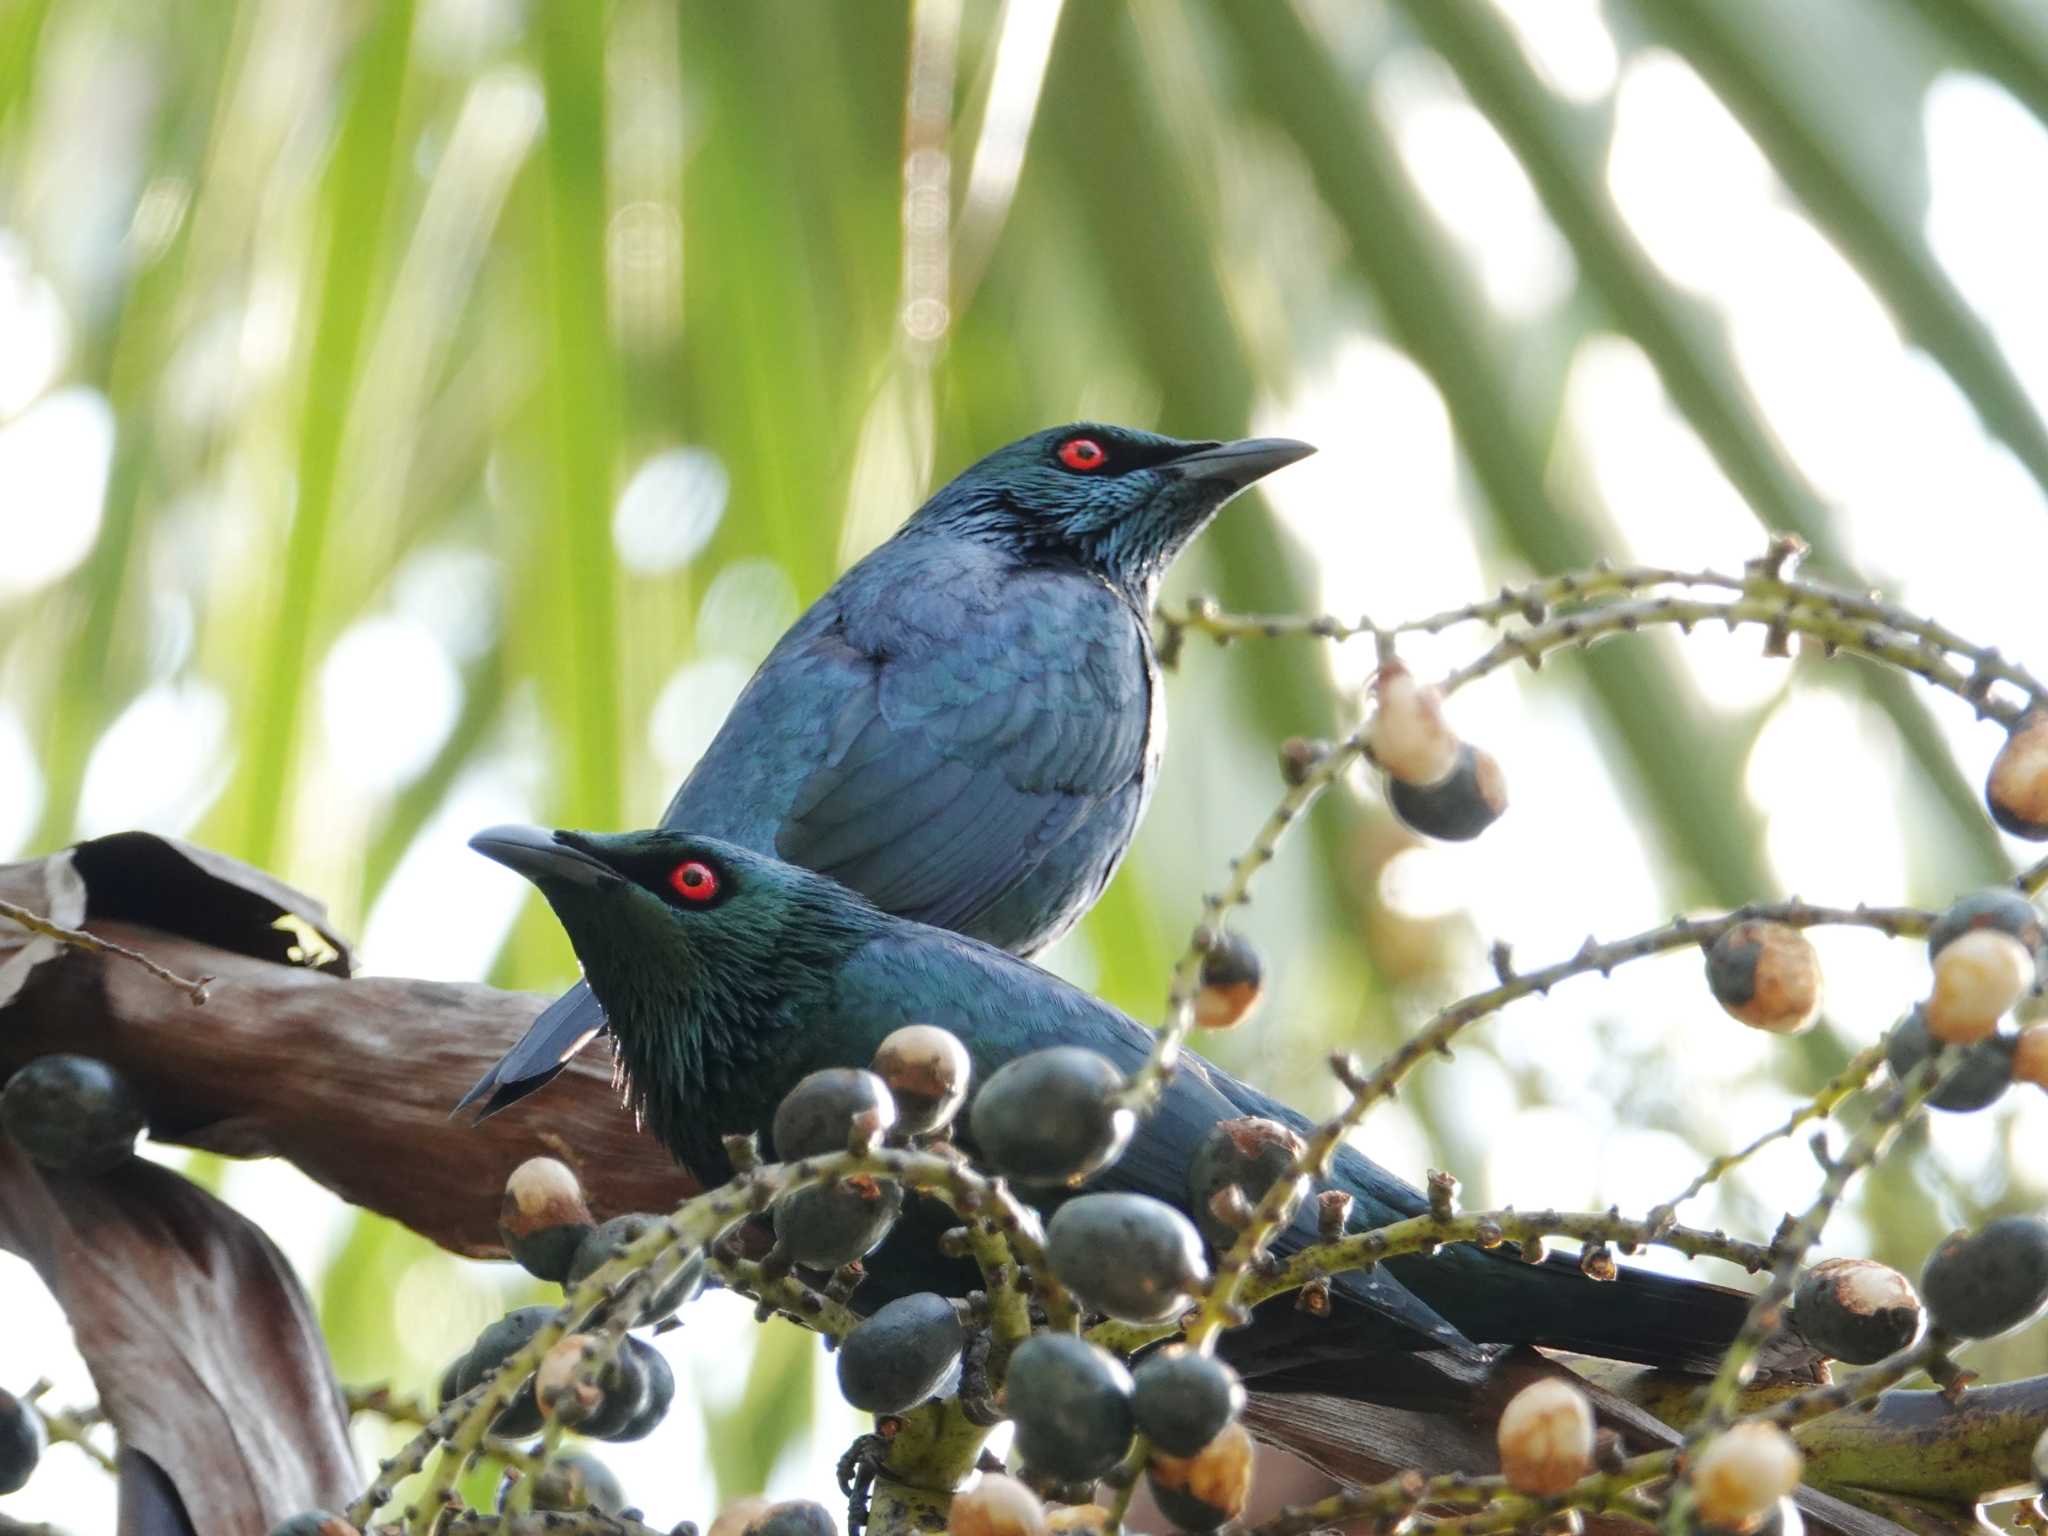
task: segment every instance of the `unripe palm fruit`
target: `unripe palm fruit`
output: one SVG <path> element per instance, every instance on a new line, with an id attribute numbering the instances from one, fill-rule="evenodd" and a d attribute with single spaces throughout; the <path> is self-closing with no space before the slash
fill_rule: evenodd
<path id="1" fill-rule="evenodd" d="M 516 1439 L 538 1433 L 546 1422 L 539 1406 L 533 1381 L 528 1380 L 491 1425 L 491 1433 L 499 1438 Z"/>
<path id="2" fill-rule="evenodd" d="M 1063 1202 L 1047 1226 L 1046 1249 L 1053 1275 L 1087 1305 L 1128 1323 L 1154 1323 L 1170 1319 L 1190 1304 L 1192 1290 L 1208 1280 L 1200 1234 L 1182 1213 L 1148 1195 L 1126 1192 L 1083 1194 Z"/>
<path id="3" fill-rule="evenodd" d="M 1374 760 L 1395 784 L 1430 786 L 1445 782 L 1458 768 L 1462 744 L 1443 718 L 1441 694 L 1435 688 L 1422 686 L 1403 663 L 1390 660 L 1382 665 L 1373 680 L 1374 708 L 1366 727 L 1366 739 Z"/>
<path id="4" fill-rule="evenodd" d="M 1079 1046 L 1057 1046 L 1014 1059 L 992 1074 L 975 1095 L 969 1116 L 970 1132 L 986 1163 L 1018 1183 L 1040 1185 L 1078 1182 L 1108 1165 L 1123 1151 L 1136 1124 L 1131 1110 L 1116 1101 L 1124 1085 L 1122 1073 L 1102 1055 Z"/>
<path id="5" fill-rule="evenodd" d="M 1958 936 L 1941 950 L 1934 960 L 1934 987 L 1923 1012 L 1930 1035 L 1945 1044 L 1971 1045 L 1992 1035 L 2002 1017 L 2024 996 L 2036 979 L 2035 957 L 2018 939 L 1994 929 L 1980 928 Z"/>
<path id="6" fill-rule="evenodd" d="M 520 1348 L 554 1315 L 553 1307 L 531 1306 L 513 1310 L 485 1328 L 468 1351 L 445 1372 L 441 1384 L 443 1404 L 476 1386 Z M 543 1423 L 531 1380 L 526 1381 L 491 1425 L 492 1434 L 505 1438 L 515 1438 L 537 1432 Z"/>
<path id="7" fill-rule="evenodd" d="M 954 1497 L 948 1510 L 947 1529 L 951 1536 L 1049 1536 L 1052 1529 L 1045 1507 L 1033 1491 L 1017 1479 L 998 1473 L 984 1473 L 970 1488 Z"/>
<path id="8" fill-rule="evenodd" d="M 1199 988 L 1195 1001 L 1195 1023 L 1206 1029 L 1227 1029 L 1240 1023 L 1252 1013 L 1262 994 L 1262 964 L 1256 949 L 1241 935 L 1224 931 L 1217 933 L 1203 954 Z"/>
<path id="9" fill-rule="evenodd" d="M 1962 1338 L 1987 1338 L 2006 1332 L 2033 1317 L 2048 1300 L 2048 1222 L 2033 1216 L 2009 1216 L 1992 1221 L 1975 1234 L 1951 1233 L 1930 1257 L 1922 1273 L 1920 1290 L 1933 1326 Z"/>
<path id="10" fill-rule="evenodd" d="M 1706 974 L 1715 999 L 1731 1017 L 1754 1028 L 1781 1034 L 1799 1033 L 1812 1024 L 1819 1014 L 1822 998 L 1822 976 L 1816 951 L 1803 932 L 1786 924 L 1749 919 L 1725 930 L 1707 949 Z"/>
<path id="11" fill-rule="evenodd" d="M 1476 837 L 1505 812 L 1508 802 L 1504 776 L 1497 761 L 1487 752 L 1463 742 L 1451 773 L 1439 782 L 1418 786 L 1393 778 L 1388 783 L 1389 803 L 1401 820 L 1413 830 L 1444 841 L 1465 841 Z"/>
<path id="12" fill-rule="evenodd" d="M 2036 711 L 2024 716 L 1994 760 L 1986 781 L 1985 797 L 1991 817 L 2003 830 L 2016 836 L 2038 841 L 2048 839 L 2048 712 Z"/>
<path id="13" fill-rule="evenodd" d="M 1225 1362 L 1182 1345 L 1171 1345 L 1148 1356 L 1134 1370 L 1133 1408 L 1137 1426 L 1156 1449 L 1170 1456 L 1190 1457 L 1212 1441 L 1242 1410 L 1246 1394 L 1236 1372 Z"/>
<path id="14" fill-rule="evenodd" d="M 674 1377 L 665 1359 L 647 1343 L 627 1336 L 617 1354 L 590 1380 L 578 1379 L 586 1363 L 601 1345 L 597 1334 L 581 1333 L 562 1338 L 544 1357 L 535 1379 L 536 1398 L 545 1415 L 590 1437 L 615 1441 L 639 1437 L 652 1430 L 673 1398 Z M 640 1432 L 629 1436 L 626 1431 L 636 1428 Z"/>
<path id="15" fill-rule="evenodd" d="M 1190 1458 L 1154 1455 L 1147 1465 L 1148 1482 L 1161 1511 L 1180 1529 L 1192 1532 L 1209 1532 L 1242 1515 L 1249 1498 L 1255 1458 L 1252 1438 L 1242 1425 L 1233 1423 Z"/>
<path id="16" fill-rule="evenodd" d="M 1501 1471 L 1511 1487 L 1524 1494 L 1546 1498 L 1565 1491 L 1591 1470 L 1596 1423 L 1585 1395 L 1566 1381 L 1546 1377 L 1521 1390 L 1507 1404 L 1496 1426 Z"/>
<path id="17" fill-rule="evenodd" d="M 1221 1253 L 1235 1242 L 1238 1229 L 1216 1212 L 1216 1196 L 1234 1185 L 1247 1205 L 1256 1205 L 1305 1148 L 1302 1138 L 1289 1127 L 1267 1118 L 1249 1116 L 1216 1123 L 1204 1136 L 1189 1164 L 1189 1204 L 1198 1228 L 1213 1247 Z"/>
<path id="18" fill-rule="evenodd" d="M 572 1511 L 592 1509 L 614 1517 L 627 1507 L 627 1499 L 622 1484 L 614 1472 L 597 1458 L 586 1453 L 576 1452 L 556 1457 L 535 1482 L 533 1500 L 535 1508 L 546 1511 Z"/>
<path id="19" fill-rule="evenodd" d="M 772 1124 L 773 1153 L 778 1160 L 787 1161 L 848 1151 L 857 1120 L 865 1120 L 876 1137 L 888 1131 L 895 1118 L 895 1102 L 885 1082 L 875 1074 L 862 1069 L 828 1068 L 808 1074 L 787 1093 L 777 1107 Z"/>
<path id="20" fill-rule="evenodd" d="M 132 1155 L 135 1141 L 147 1127 L 141 1100 L 123 1076 L 103 1061 L 73 1053 L 41 1056 L 20 1067 L 0 1090 L 0 1127 L 39 1168 L 82 1173 L 108 1172 Z"/>
<path id="21" fill-rule="evenodd" d="M 821 1269 L 835 1269 L 863 1257 L 886 1237 L 902 1208 L 903 1194 L 899 1184 L 863 1174 L 787 1192 L 776 1200 L 771 1213 L 777 1241 L 794 1263 Z"/>
<path id="22" fill-rule="evenodd" d="M 553 1316 L 555 1309 L 543 1304 L 514 1309 L 489 1325 L 481 1332 L 462 1362 L 454 1381 L 455 1395 L 468 1391 L 529 1341 Z"/>
<path id="23" fill-rule="evenodd" d="M 37 1465 L 46 1444 L 40 1416 L 30 1403 L 8 1392 L 0 1391 L 0 1495 L 14 1493 L 24 1486 Z"/>
<path id="24" fill-rule="evenodd" d="M 644 1213 L 629 1213 L 606 1220 L 585 1236 L 572 1259 L 564 1284 L 573 1287 L 665 1223 L 665 1217 Z M 632 1326 L 652 1325 L 666 1320 L 700 1292 L 707 1267 L 703 1253 L 692 1253 L 671 1278 L 642 1307 Z M 590 1327 L 604 1321 L 610 1310 L 609 1305 L 596 1311 L 588 1321 Z"/>
<path id="25" fill-rule="evenodd" d="M 1965 1064 L 1958 1074 L 1926 1099 L 1929 1107 L 1950 1112 L 1971 1112 L 1995 1103 L 2012 1082 L 2016 1037 L 1996 1035 L 1965 1048 Z M 1886 1062 L 1895 1080 L 1903 1082 L 1938 1049 L 1926 1026 L 1924 1009 L 1917 1005 L 1893 1030 L 1885 1042 Z"/>
<path id="26" fill-rule="evenodd" d="M 1093 1344 L 1068 1334 L 1041 1333 L 1024 1340 L 1012 1355 L 1003 1391 L 1004 1407 L 1016 1425 L 1015 1446 L 1026 1467 L 1063 1482 L 1094 1481 L 1124 1455 L 1133 1434 L 1132 1379 L 1121 1363 Z"/>
<path id="27" fill-rule="evenodd" d="M 1871 1364 L 1909 1346 L 1919 1336 L 1923 1310 L 1909 1280 L 1898 1271 L 1871 1259 L 1833 1258 L 1815 1265 L 1803 1276 L 1795 1292 L 1792 1307 L 1792 1324 L 1815 1349 L 1833 1359 L 1856 1365 Z"/>
<path id="28" fill-rule="evenodd" d="M 535 1157 L 519 1164 L 508 1177 L 499 1215 L 499 1233 L 512 1257 L 528 1272 L 543 1280 L 561 1282 L 566 1278 L 580 1245 L 596 1226 L 575 1175 L 567 1165 L 551 1157 Z"/>
<path id="29" fill-rule="evenodd" d="M 600 1379 L 605 1393 L 601 1406 L 578 1426 L 581 1434 L 618 1444 L 640 1439 L 651 1433 L 661 1422 L 674 1401 L 675 1381 L 671 1366 L 658 1350 L 643 1340 L 627 1336 L 611 1368 Z"/>
<path id="30" fill-rule="evenodd" d="M 947 1126 L 965 1103 L 973 1067 L 966 1048 L 954 1034 L 936 1026 L 915 1023 L 895 1030 L 878 1047 L 871 1069 L 887 1086 L 894 1100 L 897 1131 L 910 1135 L 926 1135 Z"/>
<path id="31" fill-rule="evenodd" d="M 928 1292 L 900 1297 L 884 1305 L 846 1334 L 835 1356 L 839 1387 L 848 1404 L 874 1414 L 905 1412 L 937 1394 L 965 1345 L 965 1332 L 957 1309 L 951 1298 Z"/>
<path id="32" fill-rule="evenodd" d="M 1958 898 L 1934 922 L 1928 933 L 1928 954 L 1932 962 L 1950 942 L 1966 933 L 1986 928 L 2012 935 L 2036 955 L 2048 948 L 2048 921 L 2028 898 L 2015 889 L 2001 886 L 1983 889 Z"/>
<path id="33" fill-rule="evenodd" d="M 1736 1424 L 1704 1444 L 1692 1458 L 1692 1483 L 1699 1516 L 1710 1524 L 1727 1531 L 1744 1531 L 1798 1486 L 1804 1458 L 1788 1434 L 1777 1425 L 1755 1419 Z"/>
<path id="34" fill-rule="evenodd" d="M 722 1507 L 703 1536 L 744 1536 L 744 1532 L 773 1506 L 774 1501 L 760 1495 L 751 1495 L 734 1499 Z"/>
<path id="35" fill-rule="evenodd" d="M 460 1394 L 461 1389 L 459 1383 L 462 1375 L 468 1364 L 470 1354 L 466 1351 L 449 1362 L 439 1379 L 436 1402 L 438 1406 L 445 1406 Z"/>
<path id="36" fill-rule="evenodd" d="M 769 1505 L 745 1530 L 745 1536 L 838 1536 L 832 1515 L 821 1504 L 807 1500 L 786 1500 Z"/>

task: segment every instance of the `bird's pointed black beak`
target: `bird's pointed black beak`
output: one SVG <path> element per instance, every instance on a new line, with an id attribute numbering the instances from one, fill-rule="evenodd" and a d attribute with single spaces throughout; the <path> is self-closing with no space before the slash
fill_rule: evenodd
<path id="1" fill-rule="evenodd" d="M 1314 446 L 1301 441 L 1282 438 L 1252 438 L 1202 448 L 1173 460 L 1170 467 L 1184 479 L 1198 479 L 1227 486 L 1232 495 L 1270 474 L 1317 451 Z"/>
<path id="2" fill-rule="evenodd" d="M 603 1009 L 587 987 L 580 985 L 541 1012 L 525 1034 L 464 1096 L 451 1113 L 458 1115 L 478 1105 L 476 1120 L 482 1120 L 542 1087 L 564 1068 L 571 1058 L 607 1027 Z M 469 846 L 538 884 L 564 882 L 587 887 L 622 877 L 588 851 L 564 839 L 564 835 L 529 826 L 508 825 L 489 828 L 471 837 Z"/>
<path id="3" fill-rule="evenodd" d="M 563 881 L 586 886 L 622 879 L 618 872 L 572 840 L 572 835 L 524 825 L 510 824 L 490 827 L 472 836 L 468 846 L 537 883 L 546 880 Z"/>

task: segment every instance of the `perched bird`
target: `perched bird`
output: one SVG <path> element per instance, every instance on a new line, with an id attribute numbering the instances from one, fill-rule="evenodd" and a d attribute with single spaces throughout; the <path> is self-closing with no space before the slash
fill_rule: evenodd
<path id="1" fill-rule="evenodd" d="M 1025 955 L 1063 934 L 1096 900 L 1126 852 L 1153 788 L 1165 718 L 1149 618 L 1162 573 L 1224 503 L 1255 481 L 1314 450 L 1290 439 L 1196 442 L 1086 422 L 1042 431 L 990 454 L 940 490 L 891 538 L 841 576 L 775 645 L 660 822 L 715 837 L 833 876 L 886 911 L 970 935 Z M 549 1008 L 461 1102 L 490 1114 L 541 1086 L 606 1020 L 581 983 Z"/>
<path id="2" fill-rule="evenodd" d="M 611 1021 L 632 1107 L 685 1168 L 707 1183 L 730 1176 L 723 1135 L 754 1132 L 771 1153 L 775 1106 L 804 1075 L 825 1067 L 865 1067 L 887 1034 L 910 1022 L 940 1025 L 967 1045 L 977 1085 L 1010 1060 L 1052 1046 L 1085 1046 L 1128 1074 L 1144 1062 L 1155 1037 L 1126 1015 L 1018 957 L 960 934 L 892 916 L 832 880 L 719 840 L 664 829 L 608 836 L 511 826 L 478 833 L 471 846 L 532 880 L 558 914 Z M 1709 1368 L 1737 1331 L 1749 1304 L 1741 1292 L 1625 1267 L 1615 1281 L 1595 1282 L 1562 1258 L 1531 1265 L 1503 1250 L 1458 1245 L 1335 1276 L 1331 1316 L 1310 1318 L 1283 1297 L 1227 1339 L 1226 1354 L 1262 1390 L 1314 1390 L 1386 1404 L 1441 1405 L 1480 1383 L 1497 1344 L 1537 1344 L 1664 1367 Z M 1142 1192 L 1186 1210 L 1190 1159 L 1217 1122 L 1255 1114 L 1306 1132 L 1307 1119 L 1191 1054 L 1121 1156 L 1085 1187 Z M 888 1240 L 864 1261 L 869 1276 L 854 1300 L 863 1311 L 911 1291 L 971 1288 L 976 1277 L 937 1254 L 935 1236 L 955 1218 L 913 1203 Z M 1352 1228 L 1366 1229 L 1426 1211 L 1426 1195 L 1345 1147 L 1325 1183 L 1353 1196 Z M 1274 1248 L 1289 1253 L 1316 1235 L 1307 1207 Z"/>

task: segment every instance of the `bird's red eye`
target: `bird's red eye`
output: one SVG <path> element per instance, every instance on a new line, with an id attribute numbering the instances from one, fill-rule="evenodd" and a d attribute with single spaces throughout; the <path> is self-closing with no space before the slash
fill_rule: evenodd
<path id="1" fill-rule="evenodd" d="M 669 882 L 678 895 L 687 902 L 702 904 L 710 902 L 718 893 L 719 881 L 715 872 L 705 863 L 695 860 L 680 863 L 671 873 Z"/>
<path id="2" fill-rule="evenodd" d="M 1091 438 L 1079 437 L 1062 442 L 1058 450 L 1058 458 L 1066 468 L 1079 472 L 1089 472 L 1099 469 L 1106 464 L 1108 456 L 1101 444 Z"/>

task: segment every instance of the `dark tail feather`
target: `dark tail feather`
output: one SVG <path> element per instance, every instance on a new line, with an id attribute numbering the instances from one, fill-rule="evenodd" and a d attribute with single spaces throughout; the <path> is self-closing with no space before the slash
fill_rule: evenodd
<path id="1" fill-rule="evenodd" d="M 1498 1470 L 1493 1427 L 1501 1409 L 1517 1391 L 1542 1375 L 1562 1376 L 1588 1394 L 1601 1425 L 1619 1432 L 1626 1448 L 1634 1452 L 1678 1443 L 1678 1433 L 1640 1408 L 1573 1373 L 1565 1363 L 1546 1359 L 1525 1348 L 1501 1354 L 1465 1403 L 1431 1412 L 1358 1401 L 1358 1378 L 1370 1374 L 1371 1363 L 1331 1367 L 1324 1395 L 1302 1395 L 1313 1391 L 1306 1374 L 1283 1395 L 1273 1395 L 1254 1384 L 1244 1422 L 1260 1440 L 1282 1446 L 1344 1484 L 1355 1486 L 1381 1481 L 1407 1469 L 1487 1474 Z M 1801 1488 L 1793 1495 L 1812 1531 L 1830 1536 L 1908 1536 L 1907 1528 L 1815 1489 Z M 1593 1516 L 1585 1521 L 1589 1536 L 1622 1536 L 1642 1529 L 1641 1523 Z"/>
<path id="2" fill-rule="evenodd" d="M 580 982 L 539 1014 L 524 1036 L 467 1092 L 451 1113 L 458 1114 L 483 1100 L 476 1117 L 479 1122 L 549 1083 L 582 1047 L 606 1027 L 604 1010 L 586 984 Z"/>
<path id="3" fill-rule="evenodd" d="M 1754 1298 L 1747 1292 L 1626 1265 L 1612 1282 L 1588 1280 L 1573 1259 L 1555 1256 L 1524 1270 L 1524 1284 L 1511 1311 L 1490 1330 L 1485 1320 L 1451 1316 L 1475 1341 L 1524 1343 L 1667 1369 L 1699 1373 L 1712 1373 L 1746 1318 Z M 1784 1371 L 1808 1368 L 1818 1357 L 1797 1336 L 1782 1332 L 1767 1344 L 1762 1363 L 1767 1370 Z"/>

